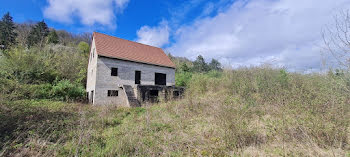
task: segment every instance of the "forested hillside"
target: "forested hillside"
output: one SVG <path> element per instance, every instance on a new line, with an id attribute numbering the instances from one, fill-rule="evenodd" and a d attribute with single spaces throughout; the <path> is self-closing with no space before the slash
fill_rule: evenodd
<path id="1" fill-rule="evenodd" d="M 44 21 L 18 24 L 13 22 L 12 17 L 7 12 L 0 22 L 0 156 L 350 156 L 350 73 L 345 69 L 320 73 L 302 74 L 289 72 L 285 69 L 266 66 L 231 69 L 226 69 L 215 59 L 208 61 L 202 56 L 198 56 L 195 61 L 182 57 L 169 56 L 176 65 L 176 85 L 186 87 L 184 99 L 145 105 L 137 108 L 123 108 L 112 106 L 92 106 L 85 103 L 85 91 L 86 73 L 92 33 L 75 34 L 49 27 Z"/>
<path id="2" fill-rule="evenodd" d="M 67 100 L 76 100 L 83 99 L 85 94 L 84 87 L 86 76 L 87 61 L 89 50 L 89 45 L 91 38 L 89 34 L 75 35 L 65 31 L 59 31 L 48 27 L 44 21 L 36 23 L 28 23 L 18 24 L 14 23 L 9 13 L 6 13 L 3 17 L 0 23 L 0 41 L 1 49 L 0 68 L 1 98 L 8 100 L 31 99 L 44 99 Z"/>

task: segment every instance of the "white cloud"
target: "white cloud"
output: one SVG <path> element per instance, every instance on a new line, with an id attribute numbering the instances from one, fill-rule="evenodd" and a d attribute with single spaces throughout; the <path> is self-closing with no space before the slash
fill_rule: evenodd
<path id="1" fill-rule="evenodd" d="M 205 16 L 210 14 L 214 11 L 215 7 L 213 3 L 212 2 L 208 2 L 205 6 L 202 12 L 201 16 Z"/>
<path id="2" fill-rule="evenodd" d="M 115 21 L 116 19 L 115 12 L 121 12 L 126 6 L 129 0 L 83 0 L 85 1 L 79 0 L 48 0 L 48 6 L 44 10 L 44 16 L 52 20 L 65 23 L 72 23 L 75 17 L 79 19 L 82 24 L 92 26 L 90 25 L 98 24 L 111 27 L 115 26 Z"/>
<path id="3" fill-rule="evenodd" d="M 158 26 L 152 27 L 146 26 L 142 26 L 137 32 L 137 37 L 136 41 L 142 43 L 149 45 L 155 46 L 157 47 L 161 47 L 169 43 L 169 29 L 168 24 L 166 21 L 162 21 Z"/>
<path id="4" fill-rule="evenodd" d="M 254 0 L 248 1 L 244 0 L 240 0 L 235 2 L 228 8 L 219 12 L 216 16 L 198 19 L 191 24 L 179 27 L 175 32 L 174 36 L 175 42 L 167 49 L 172 53 L 176 55 L 189 57 L 193 59 L 200 53 L 207 58 L 217 58 L 236 67 L 238 66 L 259 65 L 270 61 L 273 65 L 283 66 L 296 71 L 312 69 L 319 69 L 321 66 L 321 55 L 319 46 L 322 41 L 321 35 L 321 31 L 325 24 L 332 22 L 332 15 L 340 9 L 350 7 L 350 1 L 346 0 Z"/>
<path id="5" fill-rule="evenodd" d="M 124 8 L 127 4 L 129 1 L 130 0 L 115 0 L 117 7 L 121 9 L 125 9 Z"/>

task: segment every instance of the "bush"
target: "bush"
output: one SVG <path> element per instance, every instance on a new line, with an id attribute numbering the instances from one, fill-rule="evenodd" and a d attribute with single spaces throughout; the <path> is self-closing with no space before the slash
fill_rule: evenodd
<path id="1" fill-rule="evenodd" d="M 192 77 L 192 73 L 190 72 L 178 72 L 177 74 L 176 72 L 175 79 L 176 86 L 187 86 L 187 85 L 191 79 Z"/>
<path id="2" fill-rule="evenodd" d="M 188 85 L 188 89 L 191 94 L 196 95 L 201 95 L 207 92 L 207 87 L 209 83 L 209 79 L 208 75 L 197 73 L 198 74 L 194 74 L 191 79 L 189 84 Z"/>
<path id="3" fill-rule="evenodd" d="M 74 84 L 67 80 L 62 80 L 58 82 L 52 87 L 51 96 L 52 94 L 53 98 L 60 100 L 75 100 L 83 98 L 85 94 L 85 91 L 83 87 L 76 84 Z"/>
<path id="4" fill-rule="evenodd" d="M 49 99 L 53 97 L 52 92 L 52 88 L 54 87 L 50 84 L 46 83 L 46 84 L 33 85 L 29 85 L 29 88 L 28 88 L 30 92 L 29 91 L 30 95 L 29 98 L 40 99 Z"/>
<path id="5" fill-rule="evenodd" d="M 81 99 L 84 95 L 83 85 L 86 83 L 87 58 L 88 54 L 80 52 L 78 48 L 59 45 L 48 45 L 42 49 L 34 47 L 28 49 L 19 47 L 3 52 L 0 57 L 0 86 L 1 94 L 10 100 L 27 99 L 47 99 L 54 98 L 60 100 L 64 100 Z"/>
<path id="6" fill-rule="evenodd" d="M 207 74 L 209 77 L 216 78 L 220 78 L 221 77 L 223 73 L 220 71 L 214 70 L 212 70 L 207 73 Z"/>
<path id="7" fill-rule="evenodd" d="M 89 53 L 90 49 L 90 48 L 89 44 L 83 41 L 82 41 L 78 44 L 78 48 L 81 52 L 85 53 Z"/>

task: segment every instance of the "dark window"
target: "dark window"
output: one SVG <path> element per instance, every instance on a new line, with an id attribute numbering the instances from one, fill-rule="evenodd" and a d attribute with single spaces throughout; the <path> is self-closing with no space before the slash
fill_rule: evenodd
<path id="1" fill-rule="evenodd" d="M 108 95 L 109 97 L 118 96 L 118 90 L 108 90 Z"/>
<path id="2" fill-rule="evenodd" d="M 166 74 L 160 73 L 155 73 L 155 85 L 166 85 Z"/>
<path id="3" fill-rule="evenodd" d="M 94 91 L 92 89 L 91 94 L 91 103 L 94 103 L 93 97 L 94 99 Z"/>
<path id="4" fill-rule="evenodd" d="M 118 68 L 111 68 L 111 76 L 118 76 Z"/>
<path id="5" fill-rule="evenodd" d="M 135 84 L 140 84 L 141 76 L 141 71 L 135 71 Z"/>
<path id="6" fill-rule="evenodd" d="M 155 97 L 153 96 L 158 96 L 158 90 L 150 90 L 150 96 Z"/>

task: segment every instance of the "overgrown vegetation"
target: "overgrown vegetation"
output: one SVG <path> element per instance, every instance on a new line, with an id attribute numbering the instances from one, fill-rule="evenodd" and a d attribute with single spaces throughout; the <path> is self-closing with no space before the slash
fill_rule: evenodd
<path id="1" fill-rule="evenodd" d="M 10 100 L 29 99 L 46 99 L 53 98 L 63 100 L 79 99 L 84 97 L 85 93 L 84 89 L 87 61 L 87 54 L 82 52 L 75 48 L 69 48 L 58 45 L 49 45 L 41 50 L 33 48 L 28 50 L 23 48 L 17 48 L 6 51 L 1 54 L 3 55 L 0 59 L 0 74 L 1 90 L 2 96 Z"/>
<path id="2" fill-rule="evenodd" d="M 1 105 L 2 132 L 1 136 L 2 150 L 3 155 L 42 155 L 71 156 L 75 155 L 84 156 L 160 156 L 233 156 L 237 155 L 256 156 L 341 156 L 350 155 L 350 108 L 349 83 L 344 78 L 349 74 L 339 75 L 331 73 L 326 75 L 287 73 L 282 69 L 260 68 L 229 70 L 219 74 L 193 74 L 192 78 L 188 85 L 185 99 L 139 108 L 116 108 L 112 106 L 97 107 L 48 101 L 7 101 Z"/>
<path id="3" fill-rule="evenodd" d="M 0 24 L 0 43 L 2 51 L 0 51 L 0 87 L 1 91 L 0 96 L 3 99 L 10 100 L 33 99 L 49 99 L 69 101 L 72 100 L 83 100 L 85 95 L 84 87 L 85 83 L 89 49 L 89 45 L 85 42 L 81 41 L 77 44 L 73 42 L 68 47 L 59 41 L 60 37 L 54 29 L 50 31 L 44 20 L 35 24 L 17 28 L 9 13 L 4 15 Z M 25 27 L 28 33 L 24 33 Z M 80 37 L 75 40 L 79 41 Z"/>

